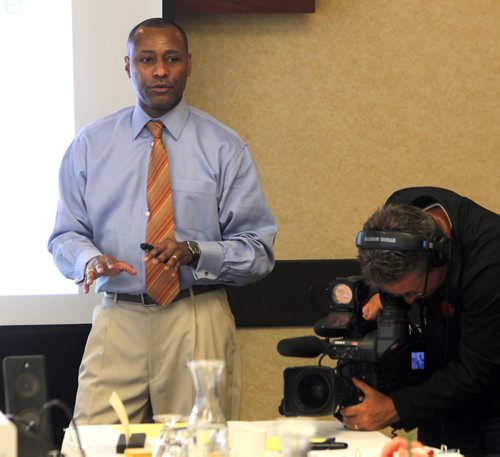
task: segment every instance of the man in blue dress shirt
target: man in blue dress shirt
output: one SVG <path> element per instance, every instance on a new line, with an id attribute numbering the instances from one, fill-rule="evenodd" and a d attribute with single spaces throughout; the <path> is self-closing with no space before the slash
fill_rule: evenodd
<path id="1" fill-rule="evenodd" d="M 123 400 L 131 422 L 147 421 L 154 413 L 190 413 L 194 399 L 193 383 L 186 362 L 192 359 L 225 359 L 226 367 L 222 387 L 222 405 L 228 419 L 237 419 L 239 414 L 241 378 L 239 350 L 234 322 L 223 285 L 244 285 L 260 279 L 272 270 L 274 263 L 273 245 L 276 232 L 276 224 L 262 191 L 257 170 L 248 147 L 235 132 L 208 115 L 187 105 L 182 96 L 192 67 L 186 35 L 179 26 L 161 19 L 150 19 L 140 23 L 130 31 L 125 67 L 137 96 L 137 103 L 96 121 L 79 133 L 65 154 L 60 168 L 60 198 L 54 230 L 49 241 L 49 250 L 63 275 L 82 285 L 86 293 L 94 282 L 96 292 L 106 292 L 94 312 L 92 328 L 81 364 L 74 417 L 82 423 L 116 423 L 116 416 L 107 402 L 115 390 Z M 179 273 L 181 293 L 168 307 L 159 307 L 146 295 L 145 254 L 139 247 L 145 241 L 148 216 L 147 181 L 152 136 L 145 124 L 152 119 L 161 120 L 165 126 L 162 136 L 168 155 L 174 209 L 175 239 L 167 239 L 155 246 L 146 259 L 164 263 L 166 268 Z"/>

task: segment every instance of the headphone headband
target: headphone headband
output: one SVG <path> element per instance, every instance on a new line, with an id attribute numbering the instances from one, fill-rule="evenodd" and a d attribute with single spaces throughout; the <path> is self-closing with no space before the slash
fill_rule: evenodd
<path id="1" fill-rule="evenodd" d="M 426 238 L 420 235 L 405 232 L 373 230 L 365 230 L 358 233 L 356 237 L 356 246 L 361 249 L 383 250 L 406 251 L 429 251 L 431 264 L 437 266 L 446 264 L 448 257 L 448 252 L 449 240 L 445 237 L 433 236 Z"/>
<path id="2" fill-rule="evenodd" d="M 356 247 L 364 249 L 397 250 L 400 251 L 412 251 L 427 250 L 429 245 L 428 240 L 421 236 L 404 232 L 371 230 L 364 231 L 360 231 L 356 237 Z"/>

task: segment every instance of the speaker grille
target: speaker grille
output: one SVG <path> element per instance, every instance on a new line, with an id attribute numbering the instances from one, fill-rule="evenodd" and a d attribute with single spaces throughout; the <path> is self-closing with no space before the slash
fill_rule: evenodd
<path id="1" fill-rule="evenodd" d="M 45 359 L 43 355 L 24 355 L 20 356 L 9 356 L 4 358 L 2 363 L 4 380 L 6 413 L 12 415 L 17 419 L 26 423 L 38 424 L 40 409 L 47 400 L 46 376 L 45 371 Z"/>

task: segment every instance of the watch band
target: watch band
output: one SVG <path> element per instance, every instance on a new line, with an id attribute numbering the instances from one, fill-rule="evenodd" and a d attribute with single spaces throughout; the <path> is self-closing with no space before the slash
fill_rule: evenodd
<path id="1" fill-rule="evenodd" d="M 201 254 L 201 250 L 199 244 L 195 241 L 187 241 L 187 246 L 192 256 L 192 260 L 190 264 L 196 266 L 198 262 L 199 258 Z"/>

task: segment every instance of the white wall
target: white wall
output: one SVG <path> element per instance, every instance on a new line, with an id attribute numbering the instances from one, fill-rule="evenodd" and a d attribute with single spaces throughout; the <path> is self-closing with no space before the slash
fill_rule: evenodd
<path id="1" fill-rule="evenodd" d="M 77 131 L 93 120 L 116 110 L 135 103 L 135 95 L 124 69 L 124 57 L 127 51 L 126 44 L 128 33 L 139 22 L 150 17 L 162 17 L 161 0 L 73 0 L 73 15 L 74 41 L 75 123 Z"/>
<path id="2" fill-rule="evenodd" d="M 125 72 L 123 58 L 126 53 L 126 41 L 130 29 L 145 18 L 162 16 L 161 0 L 73 0 L 74 72 L 75 104 L 75 126 L 77 131 L 93 120 L 122 107 L 135 103 L 135 97 Z M 94 295 L 72 294 L 74 295 L 44 295 L 34 296 L 22 295 L 0 296 L 0 325 L 61 324 L 90 322 L 92 310 L 100 298 Z M 46 59 L 48 72 L 50 69 L 50 59 L 57 57 L 57 50 L 42 50 L 48 53 Z M 30 262 L 28 253 L 23 249 L 21 255 L 26 255 L 26 262 Z M 27 282 L 32 273 L 28 270 L 24 272 Z M 30 96 L 44 90 L 30 90 Z M 49 217 L 52 221 L 55 215 L 50 211 Z M 56 200 L 50 206 L 55 209 Z M 53 77 L 65 77 L 58 74 Z M 15 153 L 22 155 L 22 150 Z M 44 275 L 43 271 L 35 274 Z"/>

